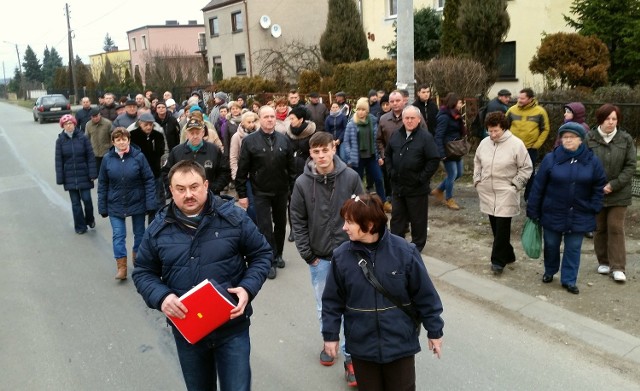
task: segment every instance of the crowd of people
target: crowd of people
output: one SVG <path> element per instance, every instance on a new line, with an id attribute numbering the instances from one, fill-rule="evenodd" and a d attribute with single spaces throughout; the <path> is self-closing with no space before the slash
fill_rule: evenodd
<path id="1" fill-rule="evenodd" d="M 454 183 L 464 174 L 463 155 L 452 153 L 447 144 L 469 136 L 463 117 L 463 99 L 451 91 L 437 104 L 428 85 L 418 86 L 413 104 L 406 90 L 372 91 L 350 104 L 345 93 L 339 91 L 328 105 L 313 91 L 304 102 L 296 90 L 263 105 L 241 93 L 232 101 L 227 93 L 217 92 L 208 105 L 197 91 L 180 108 L 167 90 L 159 100 L 152 91 L 116 102 L 113 93 L 104 94 L 97 109 L 86 96 L 76 116 L 64 115 L 56 147 L 56 179 L 70 194 L 75 232 L 82 235 L 96 226 L 90 190 L 98 180 L 98 214 L 110 220 L 117 280 L 127 279 L 126 217 L 131 216 L 134 236 L 131 250 L 132 278 L 148 306 L 180 319 L 189 311 L 177 298 L 204 279 L 212 279 L 228 290 L 238 303 L 227 323 L 193 346 L 173 330 L 187 389 L 210 389 L 218 380 L 222 390 L 250 389 L 249 334 L 250 303 L 267 279 L 274 279 L 287 262 L 283 256 L 285 240 L 294 241 L 301 258 L 308 264 L 323 343 L 319 363 L 330 367 L 342 353 L 347 383 L 364 389 L 410 389 L 415 386 L 414 355 L 419 351 L 418 332 L 420 324 L 428 331 L 429 350 L 440 357 L 443 337 L 442 305 L 419 254 L 427 245 L 429 198 L 453 211 L 461 209 L 454 199 Z M 539 105 L 531 88 L 520 90 L 516 104 L 510 106 L 511 92 L 501 89 L 484 118 L 485 135 L 475 152 L 472 177 L 482 212 L 488 215 L 493 236 L 491 270 L 498 276 L 517 258 L 511 242 L 511 220 L 519 214 L 523 191 L 527 216 L 542 225 L 544 236 L 544 283 L 551 283 L 559 271 L 562 286 L 570 293 L 578 294 L 577 279 L 583 238 L 593 236 L 599 274 L 610 274 L 616 282 L 625 282 L 624 216 L 631 199 L 631 180 L 636 164 L 635 143 L 619 125 L 620 109 L 606 103 L 595 112 L 598 125 L 590 129 L 585 123 L 585 108 L 580 102 L 568 102 L 555 149 L 541 158 L 537 153 L 550 133 L 548 113 Z M 442 164 L 446 176 L 432 189 L 431 179 Z M 238 365 L 224 365 L 232 356 Z"/>

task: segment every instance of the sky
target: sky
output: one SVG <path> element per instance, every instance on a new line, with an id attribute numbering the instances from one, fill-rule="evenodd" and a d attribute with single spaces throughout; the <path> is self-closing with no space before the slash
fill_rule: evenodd
<path id="1" fill-rule="evenodd" d="M 64 4 L 69 4 L 70 24 L 73 31 L 73 47 L 74 57 L 79 55 L 85 64 L 89 64 L 89 55 L 101 53 L 105 36 L 107 32 L 120 50 L 128 49 L 128 45 L 126 32 L 147 25 L 164 25 L 166 20 L 176 20 L 183 26 L 190 20 L 195 20 L 200 24 L 204 23 L 201 9 L 208 4 L 210 0 L 187 0 L 183 2 L 171 0 L 32 0 L 28 3 L 17 2 L 2 7 L 2 21 L 0 25 L 0 58 L 4 70 L 0 69 L 0 78 L 11 78 L 18 63 L 18 57 L 16 53 L 16 43 L 22 62 L 27 45 L 31 46 L 41 64 L 45 47 L 51 48 L 55 47 L 64 64 L 68 64 L 68 53 L 67 23 Z"/>

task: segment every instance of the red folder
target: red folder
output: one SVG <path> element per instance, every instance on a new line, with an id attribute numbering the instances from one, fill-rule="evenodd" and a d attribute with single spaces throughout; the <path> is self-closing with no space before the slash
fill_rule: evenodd
<path id="1" fill-rule="evenodd" d="M 199 284 L 180 297 L 180 301 L 185 305 L 188 311 L 184 319 L 169 317 L 172 322 L 189 343 L 194 344 L 220 326 L 230 320 L 230 311 L 236 306 L 226 297 L 208 280 L 204 280 Z"/>

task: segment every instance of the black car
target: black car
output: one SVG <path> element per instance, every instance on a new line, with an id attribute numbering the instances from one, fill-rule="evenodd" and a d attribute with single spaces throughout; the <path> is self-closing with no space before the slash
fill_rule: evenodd
<path id="1" fill-rule="evenodd" d="M 35 103 L 33 109 L 33 119 L 41 124 L 45 123 L 45 121 L 57 121 L 64 115 L 71 114 L 71 106 L 69 100 L 64 95 L 58 94 L 53 94 L 49 95 L 45 95 L 38 98 Z"/>

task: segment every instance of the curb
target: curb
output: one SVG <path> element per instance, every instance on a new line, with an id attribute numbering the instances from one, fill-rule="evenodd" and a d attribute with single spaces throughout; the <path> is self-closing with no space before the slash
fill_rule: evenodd
<path id="1" fill-rule="evenodd" d="M 458 267 L 432 257 L 421 255 L 427 267 L 429 275 L 476 296 L 494 303 L 504 308 L 518 313 L 525 317 L 543 324 L 582 341 L 586 344 L 603 351 L 623 358 L 640 365 L 640 338 L 636 337 L 594 320 L 580 315 L 503 285 L 477 276 Z"/>

